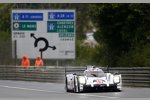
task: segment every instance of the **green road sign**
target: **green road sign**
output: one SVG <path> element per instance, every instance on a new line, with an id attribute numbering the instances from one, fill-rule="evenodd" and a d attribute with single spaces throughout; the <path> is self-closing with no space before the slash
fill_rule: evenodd
<path id="1" fill-rule="evenodd" d="M 29 58 L 34 59 L 39 55 L 44 59 L 75 59 L 76 55 L 76 44 L 75 46 L 76 38 L 76 10 L 64 9 L 59 10 L 55 9 L 54 10 L 48 9 L 21 9 L 15 10 L 17 9 L 12 9 L 10 14 L 11 20 L 11 33 L 12 41 L 13 43 L 16 39 L 16 47 L 17 53 L 16 51 L 17 58 L 21 59 L 23 54 L 27 54 Z M 12 50 L 15 51 L 13 46 Z"/>
<path id="2" fill-rule="evenodd" d="M 18 31 L 36 31 L 37 29 L 37 23 L 35 22 L 13 22 L 13 30 Z"/>
<path id="3" fill-rule="evenodd" d="M 74 31 L 74 27 L 75 29 L 74 25 L 74 21 L 48 21 L 47 24 L 47 32 L 50 33 L 71 33 L 69 32 L 73 33 Z"/>

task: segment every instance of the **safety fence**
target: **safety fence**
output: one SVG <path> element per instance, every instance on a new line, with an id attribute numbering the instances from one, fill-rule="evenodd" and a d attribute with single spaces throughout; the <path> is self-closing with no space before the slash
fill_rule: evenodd
<path id="1" fill-rule="evenodd" d="M 47 82 L 56 82 L 63 83 L 65 79 L 65 74 L 70 73 L 84 74 L 83 73 L 83 71 L 87 68 L 85 67 L 69 67 L 71 66 L 63 67 L 55 67 L 51 66 L 37 67 L 33 67 L 33 66 L 25 68 L 26 67 L 16 66 L 6 66 L 2 65 L 4 66 L 0 66 L 0 80 L 15 80 L 30 81 Z M 123 86 L 140 87 L 150 87 L 150 68 L 148 67 L 131 67 L 133 68 L 125 67 L 119 67 L 109 68 L 109 70 L 105 67 L 99 67 L 101 68 L 105 71 L 103 72 L 108 72 L 114 73 L 118 72 L 118 73 L 122 74 L 122 76 Z"/>

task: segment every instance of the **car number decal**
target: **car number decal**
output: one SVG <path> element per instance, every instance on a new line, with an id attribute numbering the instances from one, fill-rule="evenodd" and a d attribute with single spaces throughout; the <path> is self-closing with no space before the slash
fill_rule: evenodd
<path id="1" fill-rule="evenodd" d="M 101 84 L 102 82 L 102 80 L 96 80 L 97 85 L 98 84 Z"/>

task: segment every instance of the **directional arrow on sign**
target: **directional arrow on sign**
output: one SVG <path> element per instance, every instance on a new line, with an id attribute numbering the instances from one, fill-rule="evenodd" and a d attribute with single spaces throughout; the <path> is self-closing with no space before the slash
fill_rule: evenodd
<path id="1" fill-rule="evenodd" d="M 43 51 L 45 51 L 49 48 L 53 48 L 51 49 L 54 50 L 57 48 L 54 46 L 49 46 L 49 43 L 47 39 L 42 37 L 36 38 L 34 34 L 35 33 L 31 33 L 30 35 L 32 39 L 32 37 L 35 39 L 34 46 L 35 47 L 39 46 L 38 45 L 39 40 L 40 41 L 44 41 L 45 43 L 45 47 L 39 49 L 39 50 L 41 53 L 41 58 L 42 56 Z"/>
<path id="2" fill-rule="evenodd" d="M 45 43 L 45 47 L 39 49 L 39 51 L 41 51 L 42 52 L 47 50 L 48 48 L 49 47 L 53 49 L 51 50 L 55 50 L 57 48 L 54 46 L 49 46 L 49 43 L 48 40 L 42 37 L 36 38 L 34 34 L 35 33 L 32 33 L 29 35 L 35 39 L 34 46 L 35 47 L 39 46 L 38 45 L 39 40 L 40 41 L 44 41 Z"/>
<path id="3" fill-rule="evenodd" d="M 30 36 L 34 38 L 36 40 L 37 39 L 34 35 L 34 33 L 31 33 Z"/>

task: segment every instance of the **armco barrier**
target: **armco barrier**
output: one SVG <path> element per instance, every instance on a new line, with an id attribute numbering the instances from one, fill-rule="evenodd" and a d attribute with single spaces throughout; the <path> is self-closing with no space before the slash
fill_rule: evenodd
<path id="1" fill-rule="evenodd" d="M 81 74 L 82 76 L 84 69 L 85 71 L 86 67 L 68 67 L 70 66 L 64 67 L 56 67 L 58 68 L 46 66 L 42 67 L 34 67 L 32 66 L 27 68 L 19 66 L 7 66 L 1 65 L 0 68 L 0 79 L 3 80 L 16 80 L 31 81 L 48 82 L 64 82 L 65 78 L 65 73 L 74 73 Z M 109 72 L 113 73 L 117 72 L 122 74 L 123 84 L 123 86 L 140 87 L 150 87 L 150 67 L 130 67 L 132 68 L 126 67 L 116 67 L 112 68 L 109 68 Z M 108 71 L 106 67 L 99 67 L 101 68 L 106 72 Z"/>

